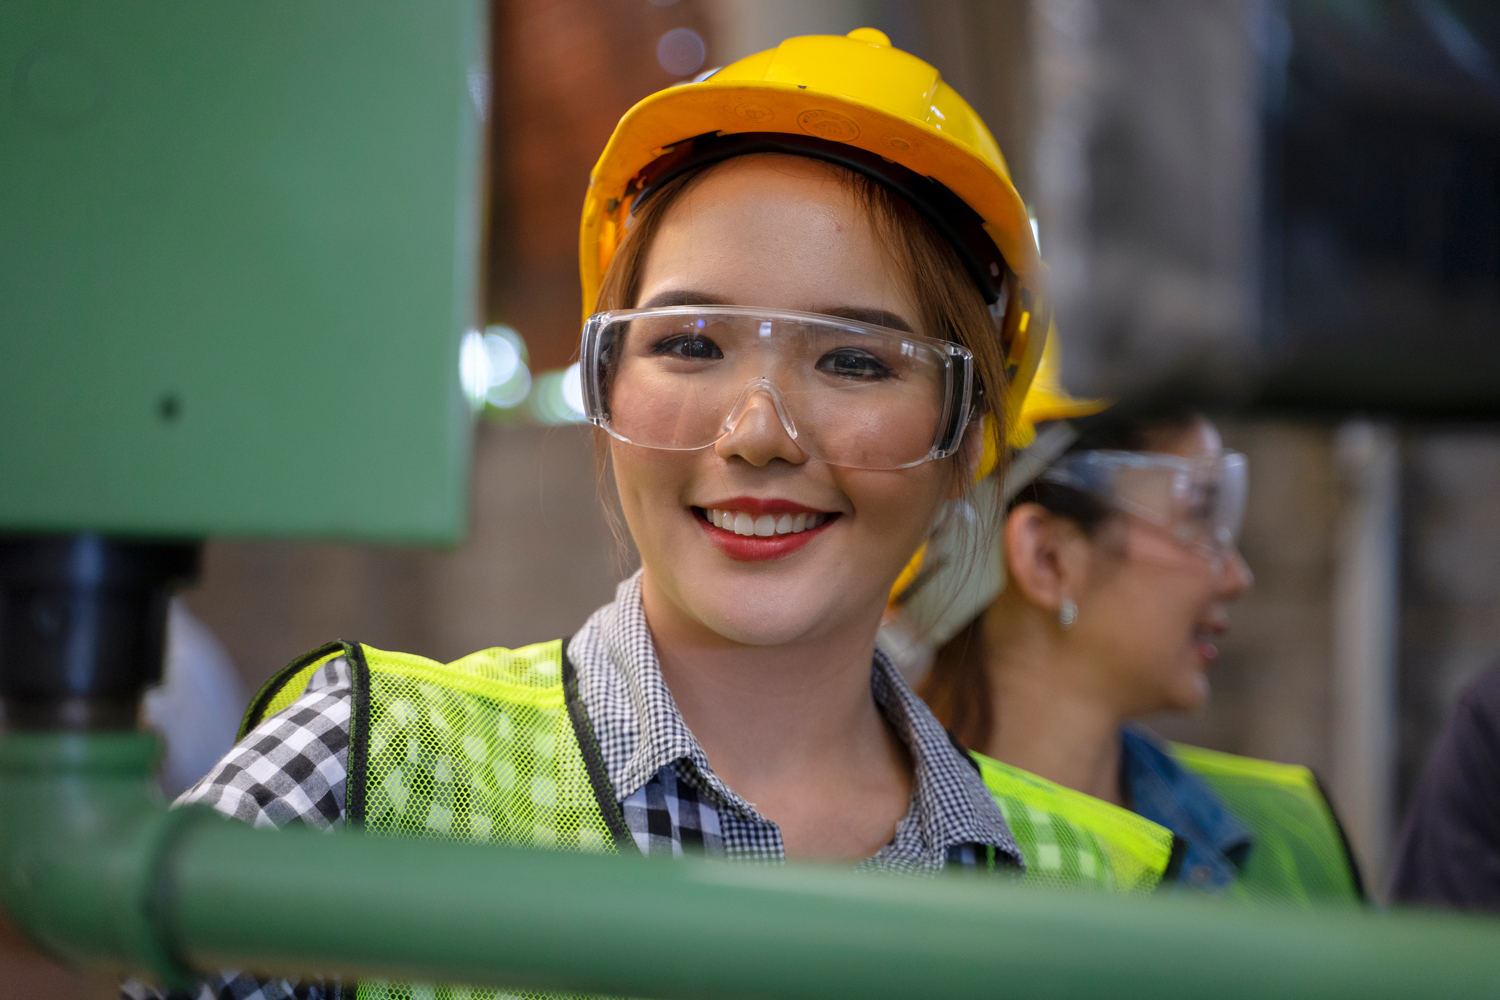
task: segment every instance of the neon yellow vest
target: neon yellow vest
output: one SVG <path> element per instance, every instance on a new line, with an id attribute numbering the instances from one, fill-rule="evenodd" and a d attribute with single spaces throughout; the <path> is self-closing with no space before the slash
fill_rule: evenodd
<path id="1" fill-rule="evenodd" d="M 1169 749 L 1176 760 L 1204 779 L 1223 800 L 1226 806 L 1252 830 L 1253 843 L 1245 864 L 1229 895 L 1250 904 L 1268 902 L 1308 906 L 1318 904 L 1356 904 L 1365 898 L 1360 872 L 1339 823 L 1315 776 L 1308 768 L 1250 758 L 1174 743 Z"/>
<path id="2" fill-rule="evenodd" d="M 587 719 L 577 699 L 577 683 L 558 640 L 514 650 L 489 649 L 448 664 L 352 643 L 331 643 L 293 662 L 262 689 L 248 711 L 239 736 L 300 698 L 316 670 L 335 656 L 347 656 L 352 673 L 353 691 L 346 805 L 347 820 L 373 834 L 484 843 L 499 842 L 564 850 L 614 853 L 630 841 Z M 358 1000 L 493 1000 L 506 996 L 554 1000 L 559 995 L 426 984 L 360 981 Z"/>
<path id="3" fill-rule="evenodd" d="M 577 695 L 577 680 L 560 639 L 514 650 L 488 649 L 448 664 L 353 643 L 333 642 L 291 663 L 258 692 L 241 726 L 240 737 L 299 698 L 318 669 L 334 657 L 346 656 L 351 667 L 353 688 L 346 808 L 348 822 L 374 834 L 612 853 L 634 849 L 587 716 Z M 1024 879 L 1033 884 L 1133 893 L 1154 890 L 1174 860 L 1172 834 L 1138 816 L 975 754 L 983 778 L 1003 810 L 1030 870 Z M 476 989 L 362 981 L 359 998 L 490 998 L 504 994 Z"/>
<path id="4" fill-rule="evenodd" d="M 979 765 L 981 777 L 1000 807 L 1026 862 L 1025 883 L 1060 888 L 1080 888 L 1127 894 L 1147 894 L 1174 877 L 1184 846 L 1169 830 L 1126 809 L 971 750 L 970 755 Z"/>

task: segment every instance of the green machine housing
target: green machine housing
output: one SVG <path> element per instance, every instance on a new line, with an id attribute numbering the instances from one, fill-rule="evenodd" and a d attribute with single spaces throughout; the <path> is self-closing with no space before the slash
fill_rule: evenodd
<path id="1" fill-rule="evenodd" d="M 461 336 L 476 316 L 485 102 L 488 98 L 486 6 L 477 1 L 259 0 L 207 4 L 142 0 L 8 0 L 0 6 L 0 531 L 103 533 L 152 537 L 277 536 L 452 543 L 464 528 L 470 420 L 458 373 Z"/>

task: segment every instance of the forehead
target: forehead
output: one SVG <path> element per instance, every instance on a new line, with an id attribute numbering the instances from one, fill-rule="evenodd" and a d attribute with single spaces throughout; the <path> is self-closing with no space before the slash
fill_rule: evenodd
<path id="1" fill-rule="evenodd" d="M 1217 427 L 1205 417 L 1200 416 L 1183 425 L 1159 425 L 1148 430 L 1143 437 L 1147 451 L 1181 456 L 1189 458 L 1220 455 L 1224 449 Z"/>
<path id="2" fill-rule="evenodd" d="M 666 210 L 645 259 L 639 301 L 673 288 L 693 288 L 728 303 L 819 311 L 846 304 L 887 310 L 912 320 L 915 315 L 906 279 L 894 270 L 862 198 L 836 167 L 804 157 L 763 154 L 737 158 L 716 166 L 682 192 Z"/>

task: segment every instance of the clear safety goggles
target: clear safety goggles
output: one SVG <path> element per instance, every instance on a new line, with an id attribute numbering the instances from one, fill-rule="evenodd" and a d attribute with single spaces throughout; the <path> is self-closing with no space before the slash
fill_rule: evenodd
<path id="1" fill-rule="evenodd" d="M 1113 507 L 1164 528 L 1180 543 L 1196 546 L 1218 556 L 1236 545 L 1245 510 L 1248 484 L 1246 456 L 1236 451 L 1190 458 L 1167 454 L 1125 451 L 1093 450 L 1065 454 L 1042 473 L 1040 480 L 1076 488 Z"/>
<path id="2" fill-rule="evenodd" d="M 677 306 L 602 312 L 589 317 L 584 328 L 581 369 L 586 418 L 621 441 L 650 448 L 687 451 L 708 448 L 727 436 L 751 408 L 769 403 L 787 434 L 807 456 L 838 466 L 874 470 L 900 469 L 952 454 L 959 445 L 973 406 L 972 354 L 962 346 L 860 322 L 811 313 L 731 306 Z"/>

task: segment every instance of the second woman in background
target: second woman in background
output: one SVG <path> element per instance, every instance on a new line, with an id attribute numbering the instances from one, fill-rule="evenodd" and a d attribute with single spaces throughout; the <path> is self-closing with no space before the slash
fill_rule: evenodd
<path id="1" fill-rule="evenodd" d="M 1225 451 L 1214 423 L 1191 410 L 1117 410 L 1054 428 L 1074 441 L 1008 501 L 1003 531 L 1005 582 L 998 598 L 940 649 L 920 691 L 961 743 L 975 750 L 992 783 L 1020 771 L 1126 809 L 1176 836 L 1180 858 L 1176 884 L 1245 898 L 1305 902 L 1351 900 L 1362 895 L 1359 877 L 1329 804 L 1308 769 L 1165 743 L 1132 720 L 1163 711 L 1191 712 L 1209 698 L 1208 672 L 1219 655 L 1215 642 L 1228 628 L 1227 605 L 1251 587 L 1252 575 L 1236 544 L 1247 486 L 1244 456 Z"/>

